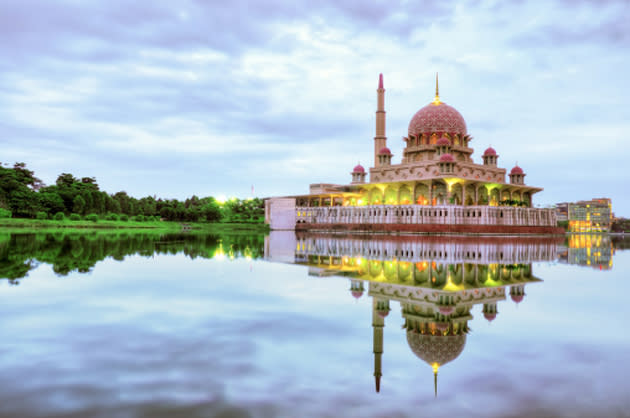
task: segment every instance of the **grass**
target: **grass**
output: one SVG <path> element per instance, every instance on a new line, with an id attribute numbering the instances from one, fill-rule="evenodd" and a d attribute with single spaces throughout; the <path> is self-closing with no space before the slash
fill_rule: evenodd
<path id="1" fill-rule="evenodd" d="M 128 221 L 117 221 L 101 220 L 94 222 L 85 220 L 73 221 L 67 219 L 63 220 L 45 220 L 14 218 L 4 218 L 0 220 L 0 229 L 20 229 L 25 228 L 29 229 L 46 230 L 64 229 L 68 228 L 77 229 L 156 229 L 167 231 L 180 231 L 184 229 L 188 229 L 211 232 L 228 232 L 241 231 L 264 232 L 268 231 L 268 225 L 264 224 L 224 223 L 190 222 L 154 221 L 139 222 L 130 220 Z"/>

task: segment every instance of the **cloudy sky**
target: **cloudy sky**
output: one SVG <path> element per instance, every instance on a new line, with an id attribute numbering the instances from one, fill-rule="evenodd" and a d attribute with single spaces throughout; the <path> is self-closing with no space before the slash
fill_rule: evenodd
<path id="1" fill-rule="evenodd" d="M 123 190 L 136 197 L 151 195 L 182 198 L 192 195 L 249 197 L 253 185 L 258 196 L 306 193 L 310 182 L 347 183 L 356 161 L 371 167 L 378 73 L 385 76 L 388 145 L 399 163 L 409 120 L 417 110 L 433 99 L 435 71 L 440 73 L 440 98 L 460 111 L 467 123 L 477 163 L 487 145 L 498 149 L 500 165 L 509 169 L 517 162 L 527 172 L 526 183 L 546 188 L 534 201 L 541 204 L 603 196 L 612 197 L 616 214 L 630 216 L 629 176 L 630 149 L 622 133 L 630 131 L 630 27 L 629 1 L 373 1 L 350 0 L 310 1 L 98 1 L 0 0 L 0 162 L 24 161 L 48 185 L 62 172 L 96 177 L 101 188 L 111 193 Z"/>

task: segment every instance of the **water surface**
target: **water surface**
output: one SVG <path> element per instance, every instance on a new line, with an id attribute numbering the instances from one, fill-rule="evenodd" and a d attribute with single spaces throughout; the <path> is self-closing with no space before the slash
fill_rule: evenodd
<path id="1" fill-rule="evenodd" d="M 584 416 L 629 416 L 627 354 L 630 344 L 627 330 L 630 258 L 626 241 L 614 241 L 606 236 L 577 236 L 568 240 L 448 238 L 425 237 L 379 238 L 276 234 L 270 236 L 136 233 L 82 233 L 26 234 L 0 234 L 0 385 L 0 417 L 63 417 L 228 416 L 240 417 L 311 416 Z M 437 391 L 432 363 L 438 362 Z"/>

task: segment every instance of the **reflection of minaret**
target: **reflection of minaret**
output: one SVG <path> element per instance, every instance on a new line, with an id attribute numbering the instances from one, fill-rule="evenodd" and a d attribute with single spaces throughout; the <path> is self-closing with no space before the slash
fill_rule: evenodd
<path id="1" fill-rule="evenodd" d="M 376 130 L 374 140 L 374 166 L 376 167 L 380 166 L 378 156 L 381 149 L 386 148 L 386 144 L 387 140 L 386 135 L 386 114 L 384 106 L 384 96 L 385 90 L 383 84 L 383 75 L 379 74 L 379 85 L 377 91 L 377 100 L 376 123 Z"/>
<path id="2" fill-rule="evenodd" d="M 374 372 L 376 392 L 380 392 L 380 379 L 382 375 L 382 365 L 383 343 L 383 335 L 384 319 L 388 314 L 390 309 L 389 306 L 389 300 L 380 299 L 375 297 L 373 301 L 372 324 L 373 328 L 373 342 L 374 364 Z"/>

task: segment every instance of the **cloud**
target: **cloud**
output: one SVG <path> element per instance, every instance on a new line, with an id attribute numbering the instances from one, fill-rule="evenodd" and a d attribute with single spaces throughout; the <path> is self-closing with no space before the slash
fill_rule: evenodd
<path id="1" fill-rule="evenodd" d="M 323 179 L 341 184 L 358 159 L 370 166 L 377 76 L 385 73 L 387 122 L 390 148 L 400 158 L 409 118 L 432 97 L 434 72 L 440 72 L 442 98 L 462 113 L 479 149 L 491 144 L 507 158 L 523 161 L 542 159 L 538 145 L 553 142 L 549 150 L 579 162 L 593 153 L 583 147 L 604 126 L 608 141 L 595 156 L 621 141 L 625 118 L 628 57 L 626 53 L 628 6 L 624 1 L 539 4 L 528 2 L 465 1 L 454 6 L 437 1 L 364 3 L 355 0 L 287 3 L 282 1 L 217 3 L 194 0 L 130 4 L 119 0 L 104 3 L 56 2 L 11 1 L 0 15 L 0 137 L 3 147 L 2 161 L 25 161 L 49 184 L 61 171 L 94 176 L 112 193 L 124 188 L 142 196 L 148 192 L 184 198 L 191 178 L 200 179 L 194 186 L 226 195 L 237 194 L 242 185 L 256 182 L 265 193 L 284 195 L 306 189 L 308 184 Z M 543 187 L 562 183 L 547 168 Z M 604 173 L 594 173 L 591 188 L 609 180 Z M 141 178 L 150 173 L 155 183 Z"/>

